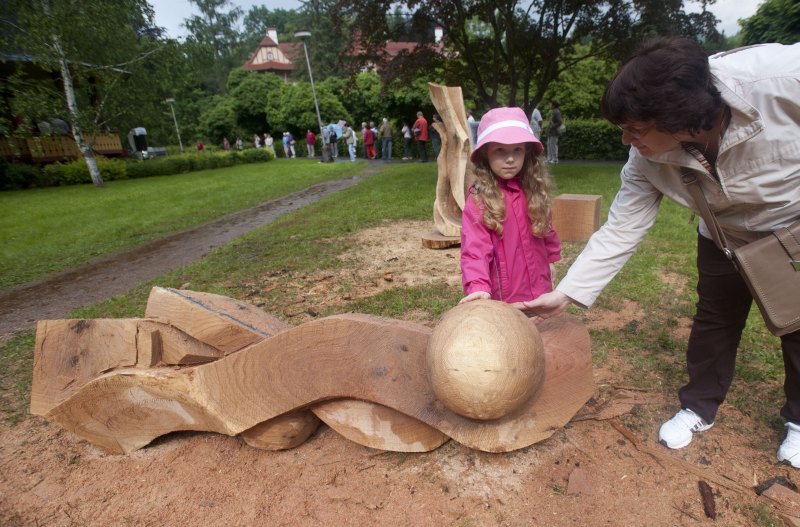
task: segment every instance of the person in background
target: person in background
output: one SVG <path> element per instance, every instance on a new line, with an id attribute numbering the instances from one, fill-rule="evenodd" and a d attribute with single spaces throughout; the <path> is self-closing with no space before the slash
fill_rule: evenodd
<path id="1" fill-rule="evenodd" d="M 402 160 L 408 160 L 412 159 L 411 152 L 412 132 L 410 127 L 407 121 L 403 121 L 403 126 L 401 132 L 403 134 L 404 144 L 404 155 Z"/>
<path id="2" fill-rule="evenodd" d="M 381 145 L 382 160 L 386 161 L 390 161 L 392 156 L 392 127 L 387 118 L 384 117 L 379 131 L 379 135 L 381 139 L 382 147 Z"/>
<path id="3" fill-rule="evenodd" d="M 258 134 L 254 134 L 253 140 L 253 144 L 254 148 L 260 148 L 261 146 L 261 140 Z"/>
<path id="4" fill-rule="evenodd" d="M 683 179 L 695 177 L 732 250 L 800 220 L 800 45 L 767 44 L 736 49 L 708 57 L 703 47 L 693 40 L 673 37 L 649 40 L 620 68 L 603 95 L 600 108 L 605 118 L 622 129 L 622 143 L 632 145 L 629 157 L 621 173 L 621 186 L 603 227 L 593 235 L 555 291 L 523 305 L 522 310 L 541 319 L 557 315 L 570 303 L 588 308 L 634 252 L 656 220 L 657 211 L 664 195 L 699 214 L 699 208 Z M 672 449 L 689 446 L 694 434 L 710 429 L 733 381 L 738 346 L 752 305 L 752 294 L 730 258 L 713 242 L 710 226 L 700 221 L 697 239 L 697 304 L 686 351 L 688 382 L 677 392 L 681 408 L 659 428 L 659 442 Z M 777 460 L 800 469 L 800 330 L 780 337 L 785 371 L 784 404 L 779 414 L 786 420 L 787 434 L 777 453 Z"/>
<path id="5" fill-rule="evenodd" d="M 553 99 L 550 103 L 551 107 L 551 115 L 548 130 L 547 163 L 558 164 L 558 143 L 560 132 L 560 128 L 563 123 L 562 115 L 559 108 L 559 104 L 557 100 Z"/>
<path id="6" fill-rule="evenodd" d="M 237 150 L 242 151 L 243 149 L 243 142 L 241 138 L 242 137 L 237 137 L 236 142 L 236 146 Z"/>
<path id="7" fill-rule="evenodd" d="M 321 161 L 322 163 L 334 161 L 332 153 L 332 144 L 331 146 L 332 134 L 335 138 L 335 133 L 330 126 L 323 126 L 321 131 L 322 139 L 322 157 Z"/>
<path id="8" fill-rule="evenodd" d="M 362 129 L 361 133 L 364 144 L 364 153 L 365 159 L 374 159 L 375 155 L 374 143 L 375 139 L 372 130 L 368 126 L 366 122 L 362 122 Z"/>
<path id="9" fill-rule="evenodd" d="M 539 139 L 541 139 L 541 135 L 543 123 L 543 119 L 541 113 L 537 107 L 535 107 L 531 115 L 530 124 L 535 136 Z"/>
<path id="10" fill-rule="evenodd" d="M 202 141 L 203 140 L 198 140 L 196 146 L 198 153 L 203 153 L 204 151 L 204 145 Z"/>
<path id="11" fill-rule="evenodd" d="M 427 147 L 427 143 L 429 139 L 428 122 L 424 117 L 423 112 L 419 111 L 417 113 L 417 119 L 412 127 L 412 131 L 417 142 L 418 151 L 420 158 L 420 162 L 428 162 Z"/>
<path id="12" fill-rule="evenodd" d="M 271 135 L 270 133 L 265 133 L 265 137 L 264 144 L 265 148 L 268 149 L 275 157 L 274 143 L 274 139 Z"/>
<path id="13" fill-rule="evenodd" d="M 334 125 L 330 123 L 329 127 L 332 133 L 331 136 L 331 141 L 333 156 L 333 160 L 337 159 L 339 155 L 338 142 L 340 138 L 339 134 L 337 133 Z M 344 122 L 343 126 L 347 124 Z M 343 133 L 343 128 L 342 131 Z"/>
<path id="14" fill-rule="evenodd" d="M 307 129 L 306 137 L 307 153 L 307 158 L 311 158 L 315 157 L 315 149 L 316 135 L 309 129 Z"/>
<path id="15" fill-rule="evenodd" d="M 357 137 L 355 132 L 349 124 L 345 124 L 345 130 L 343 134 L 343 137 L 347 146 L 351 162 L 356 161 L 356 155 Z"/>
<path id="16" fill-rule="evenodd" d="M 369 126 L 373 136 L 373 149 L 375 153 L 372 159 L 377 159 L 377 152 L 379 143 L 379 139 L 378 130 L 374 122 L 369 122 Z"/>
<path id="17" fill-rule="evenodd" d="M 437 161 L 440 150 L 441 144 L 441 138 L 437 128 L 432 125 L 437 124 L 442 125 L 442 122 L 438 114 L 433 114 L 432 119 L 432 124 L 430 127 L 429 133 L 432 145 L 433 151 L 433 159 Z"/>
<path id="18" fill-rule="evenodd" d="M 475 118 L 471 111 L 467 111 L 467 121 L 468 129 L 470 136 L 471 143 L 474 149 L 477 142 L 477 133 L 478 123 Z"/>
<path id="19" fill-rule="evenodd" d="M 231 145 L 227 137 L 224 137 L 223 140 L 223 149 L 226 151 L 230 151 L 231 149 Z"/>
<path id="20" fill-rule="evenodd" d="M 481 299 L 491 299 L 512 303 L 532 300 L 553 289 L 554 263 L 560 259 L 561 244 L 552 224 L 552 184 L 542 156 L 543 147 L 530 128 L 527 117 L 521 108 L 495 108 L 486 113 L 480 122 L 476 147 L 469 157 L 474 165 L 475 181 L 468 191 L 462 216 L 461 257 L 462 280 L 465 296 L 460 303 Z"/>

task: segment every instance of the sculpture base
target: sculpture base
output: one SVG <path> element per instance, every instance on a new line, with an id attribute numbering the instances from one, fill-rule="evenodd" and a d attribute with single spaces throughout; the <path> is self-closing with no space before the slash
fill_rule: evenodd
<path id="1" fill-rule="evenodd" d="M 422 236 L 422 244 L 425 248 L 432 249 L 445 249 L 455 247 L 460 245 L 461 241 L 460 237 L 446 236 L 442 235 L 437 230 L 432 230 Z"/>

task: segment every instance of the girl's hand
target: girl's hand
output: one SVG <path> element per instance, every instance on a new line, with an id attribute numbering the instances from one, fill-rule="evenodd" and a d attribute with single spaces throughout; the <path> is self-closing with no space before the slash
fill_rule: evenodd
<path id="1" fill-rule="evenodd" d="M 459 301 L 459 304 L 461 304 L 476 300 L 483 299 L 490 299 L 491 297 L 490 293 L 483 291 L 476 291 L 466 296 Z"/>

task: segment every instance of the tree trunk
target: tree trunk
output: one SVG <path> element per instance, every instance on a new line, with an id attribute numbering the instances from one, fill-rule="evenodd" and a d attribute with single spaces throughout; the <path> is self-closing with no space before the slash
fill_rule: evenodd
<path id="1" fill-rule="evenodd" d="M 59 60 L 60 67 L 66 100 L 69 112 L 73 135 L 78 147 L 86 161 L 93 184 L 99 187 L 103 187 L 104 183 L 95 159 L 91 146 L 87 144 L 84 138 L 79 120 L 79 114 L 73 86 L 73 84 L 67 61 L 62 55 Z M 58 37 L 54 36 L 54 40 L 58 43 Z"/>

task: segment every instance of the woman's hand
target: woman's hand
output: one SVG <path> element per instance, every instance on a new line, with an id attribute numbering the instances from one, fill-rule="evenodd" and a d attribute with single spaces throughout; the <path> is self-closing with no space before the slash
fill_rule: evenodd
<path id="1" fill-rule="evenodd" d="M 491 297 L 490 293 L 483 291 L 477 291 L 472 293 L 471 293 L 460 300 L 458 304 L 463 304 L 472 301 L 482 299 L 490 299 Z"/>
<path id="2" fill-rule="evenodd" d="M 552 292 L 544 294 L 531 301 L 519 302 L 511 304 L 522 311 L 536 322 L 559 315 L 564 312 L 565 308 L 571 303 L 571 299 L 566 295 L 558 291 L 552 291 Z"/>

